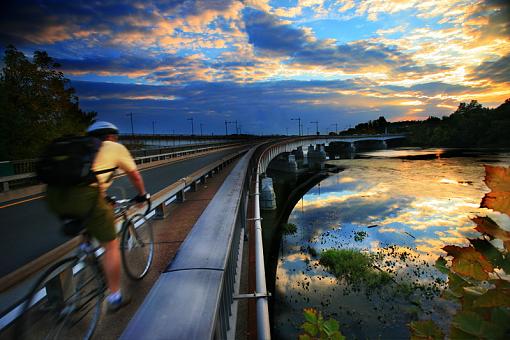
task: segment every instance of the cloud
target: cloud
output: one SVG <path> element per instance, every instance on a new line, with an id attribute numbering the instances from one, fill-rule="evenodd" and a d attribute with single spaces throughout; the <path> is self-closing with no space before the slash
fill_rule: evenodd
<path id="1" fill-rule="evenodd" d="M 506 83 L 510 83 L 510 54 L 509 54 L 494 61 L 486 61 L 477 67 L 469 74 L 472 79 L 486 79 L 495 82 Z"/>
<path id="2" fill-rule="evenodd" d="M 346 73 L 367 72 L 391 72 L 394 68 L 409 72 L 413 67 L 418 70 L 420 66 L 416 65 L 395 46 L 386 45 L 379 43 L 367 41 L 359 41 L 348 44 L 337 45 L 334 41 L 326 40 L 317 40 L 305 30 L 294 26 L 281 20 L 275 16 L 264 12 L 251 9 L 245 9 L 244 14 L 245 24 L 250 43 L 261 53 L 284 56 L 288 58 L 285 63 L 301 68 L 308 66 L 320 66 L 325 70 L 335 69 Z"/>

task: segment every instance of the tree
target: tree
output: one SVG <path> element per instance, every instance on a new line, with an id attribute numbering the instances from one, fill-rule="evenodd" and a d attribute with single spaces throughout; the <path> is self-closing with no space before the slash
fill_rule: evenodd
<path id="1" fill-rule="evenodd" d="M 97 114 L 96 112 L 85 112 L 80 109 L 78 98 L 63 73 L 57 70 L 60 66 L 46 52 L 38 51 L 34 52 L 33 61 L 28 60 L 26 56 L 11 45 L 5 49 L 4 66 L 0 74 L 0 118 L 2 122 L 0 130 L 0 160 L 8 160 L 37 157 L 43 147 L 54 138 L 67 134 L 81 134 L 94 119 Z"/>

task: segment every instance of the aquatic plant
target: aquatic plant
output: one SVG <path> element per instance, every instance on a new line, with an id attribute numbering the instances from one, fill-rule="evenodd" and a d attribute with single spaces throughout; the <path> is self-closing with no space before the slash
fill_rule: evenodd
<path id="1" fill-rule="evenodd" d="M 354 233 L 354 241 L 359 242 L 363 241 L 368 235 L 369 234 L 365 231 L 359 231 Z"/>
<path id="2" fill-rule="evenodd" d="M 341 333 L 339 329 L 339 325 L 337 321 L 331 318 L 327 320 L 325 320 L 321 312 L 315 309 L 311 308 L 305 308 L 303 312 L 305 318 L 305 322 L 301 326 L 305 333 L 299 336 L 299 340 L 313 340 L 317 339 L 338 340 L 344 340 L 345 338 Z"/>
<path id="3" fill-rule="evenodd" d="M 479 238 L 469 240 L 472 245 L 465 247 L 449 245 L 442 248 L 447 253 L 447 257 L 439 257 L 436 262 L 436 267 L 442 272 L 448 276 L 448 288 L 443 294 L 443 298 L 457 302 L 460 307 L 454 316 L 450 326 L 448 337 L 452 339 L 510 339 L 510 283 L 508 275 L 510 271 L 510 232 L 501 228 L 495 221 L 486 216 L 479 216 L 472 219 L 476 225 L 475 229 L 482 234 Z M 492 190 L 485 195 L 481 202 L 481 206 L 510 216 L 510 168 L 490 166 L 485 166 L 486 175 L 485 183 Z M 413 339 L 441 339 L 445 336 L 441 329 L 431 320 L 411 322 L 409 325 Z"/>
<path id="4" fill-rule="evenodd" d="M 367 285 L 367 287 L 372 288 L 386 284 L 390 282 L 392 278 L 388 273 L 376 269 L 375 264 L 376 256 L 352 249 L 330 249 L 321 253 L 320 256 L 319 263 L 325 267 L 334 275 L 339 279 L 344 279 L 350 284 L 356 285 L 362 282 Z"/>

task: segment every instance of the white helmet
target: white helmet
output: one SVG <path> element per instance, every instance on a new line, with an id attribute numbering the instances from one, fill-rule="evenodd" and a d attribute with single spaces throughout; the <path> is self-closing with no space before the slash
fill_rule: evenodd
<path id="1" fill-rule="evenodd" d="M 98 136 L 102 136 L 110 134 L 118 134 L 119 132 L 118 128 L 113 124 L 109 122 L 103 121 L 97 121 L 88 127 L 87 132 L 88 135 Z"/>

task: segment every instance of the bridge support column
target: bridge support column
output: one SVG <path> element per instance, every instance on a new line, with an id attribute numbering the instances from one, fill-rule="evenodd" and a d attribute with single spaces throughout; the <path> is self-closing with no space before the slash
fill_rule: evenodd
<path id="1" fill-rule="evenodd" d="M 274 210 L 278 207 L 276 206 L 275 191 L 274 193 L 272 178 L 268 177 L 264 177 L 266 178 L 262 178 L 260 196 L 260 208 L 264 210 Z"/>
<path id="2" fill-rule="evenodd" d="M 308 147 L 308 155 L 307 155 L 309 167 L 314 168 L 323 169 L 324 167 L 324 163 L 326 159 L 326 153 L 323 145 L 318 144 L 318 145 L 314 148 L 313 144 Z"/>
<path id="3" fill-rule="evenodd" d="M 351 142 L 350 145 L 350 151 L 352 152 L 356 152 L 356 147 L 355 142 Z"/>
<path id="4" fill-rule="evenodd" d="M 191 183 L 190 187 L 190 191 L 192 192 L 196 192 L 197 190 L 197 181 L 195 181 Z"/>

